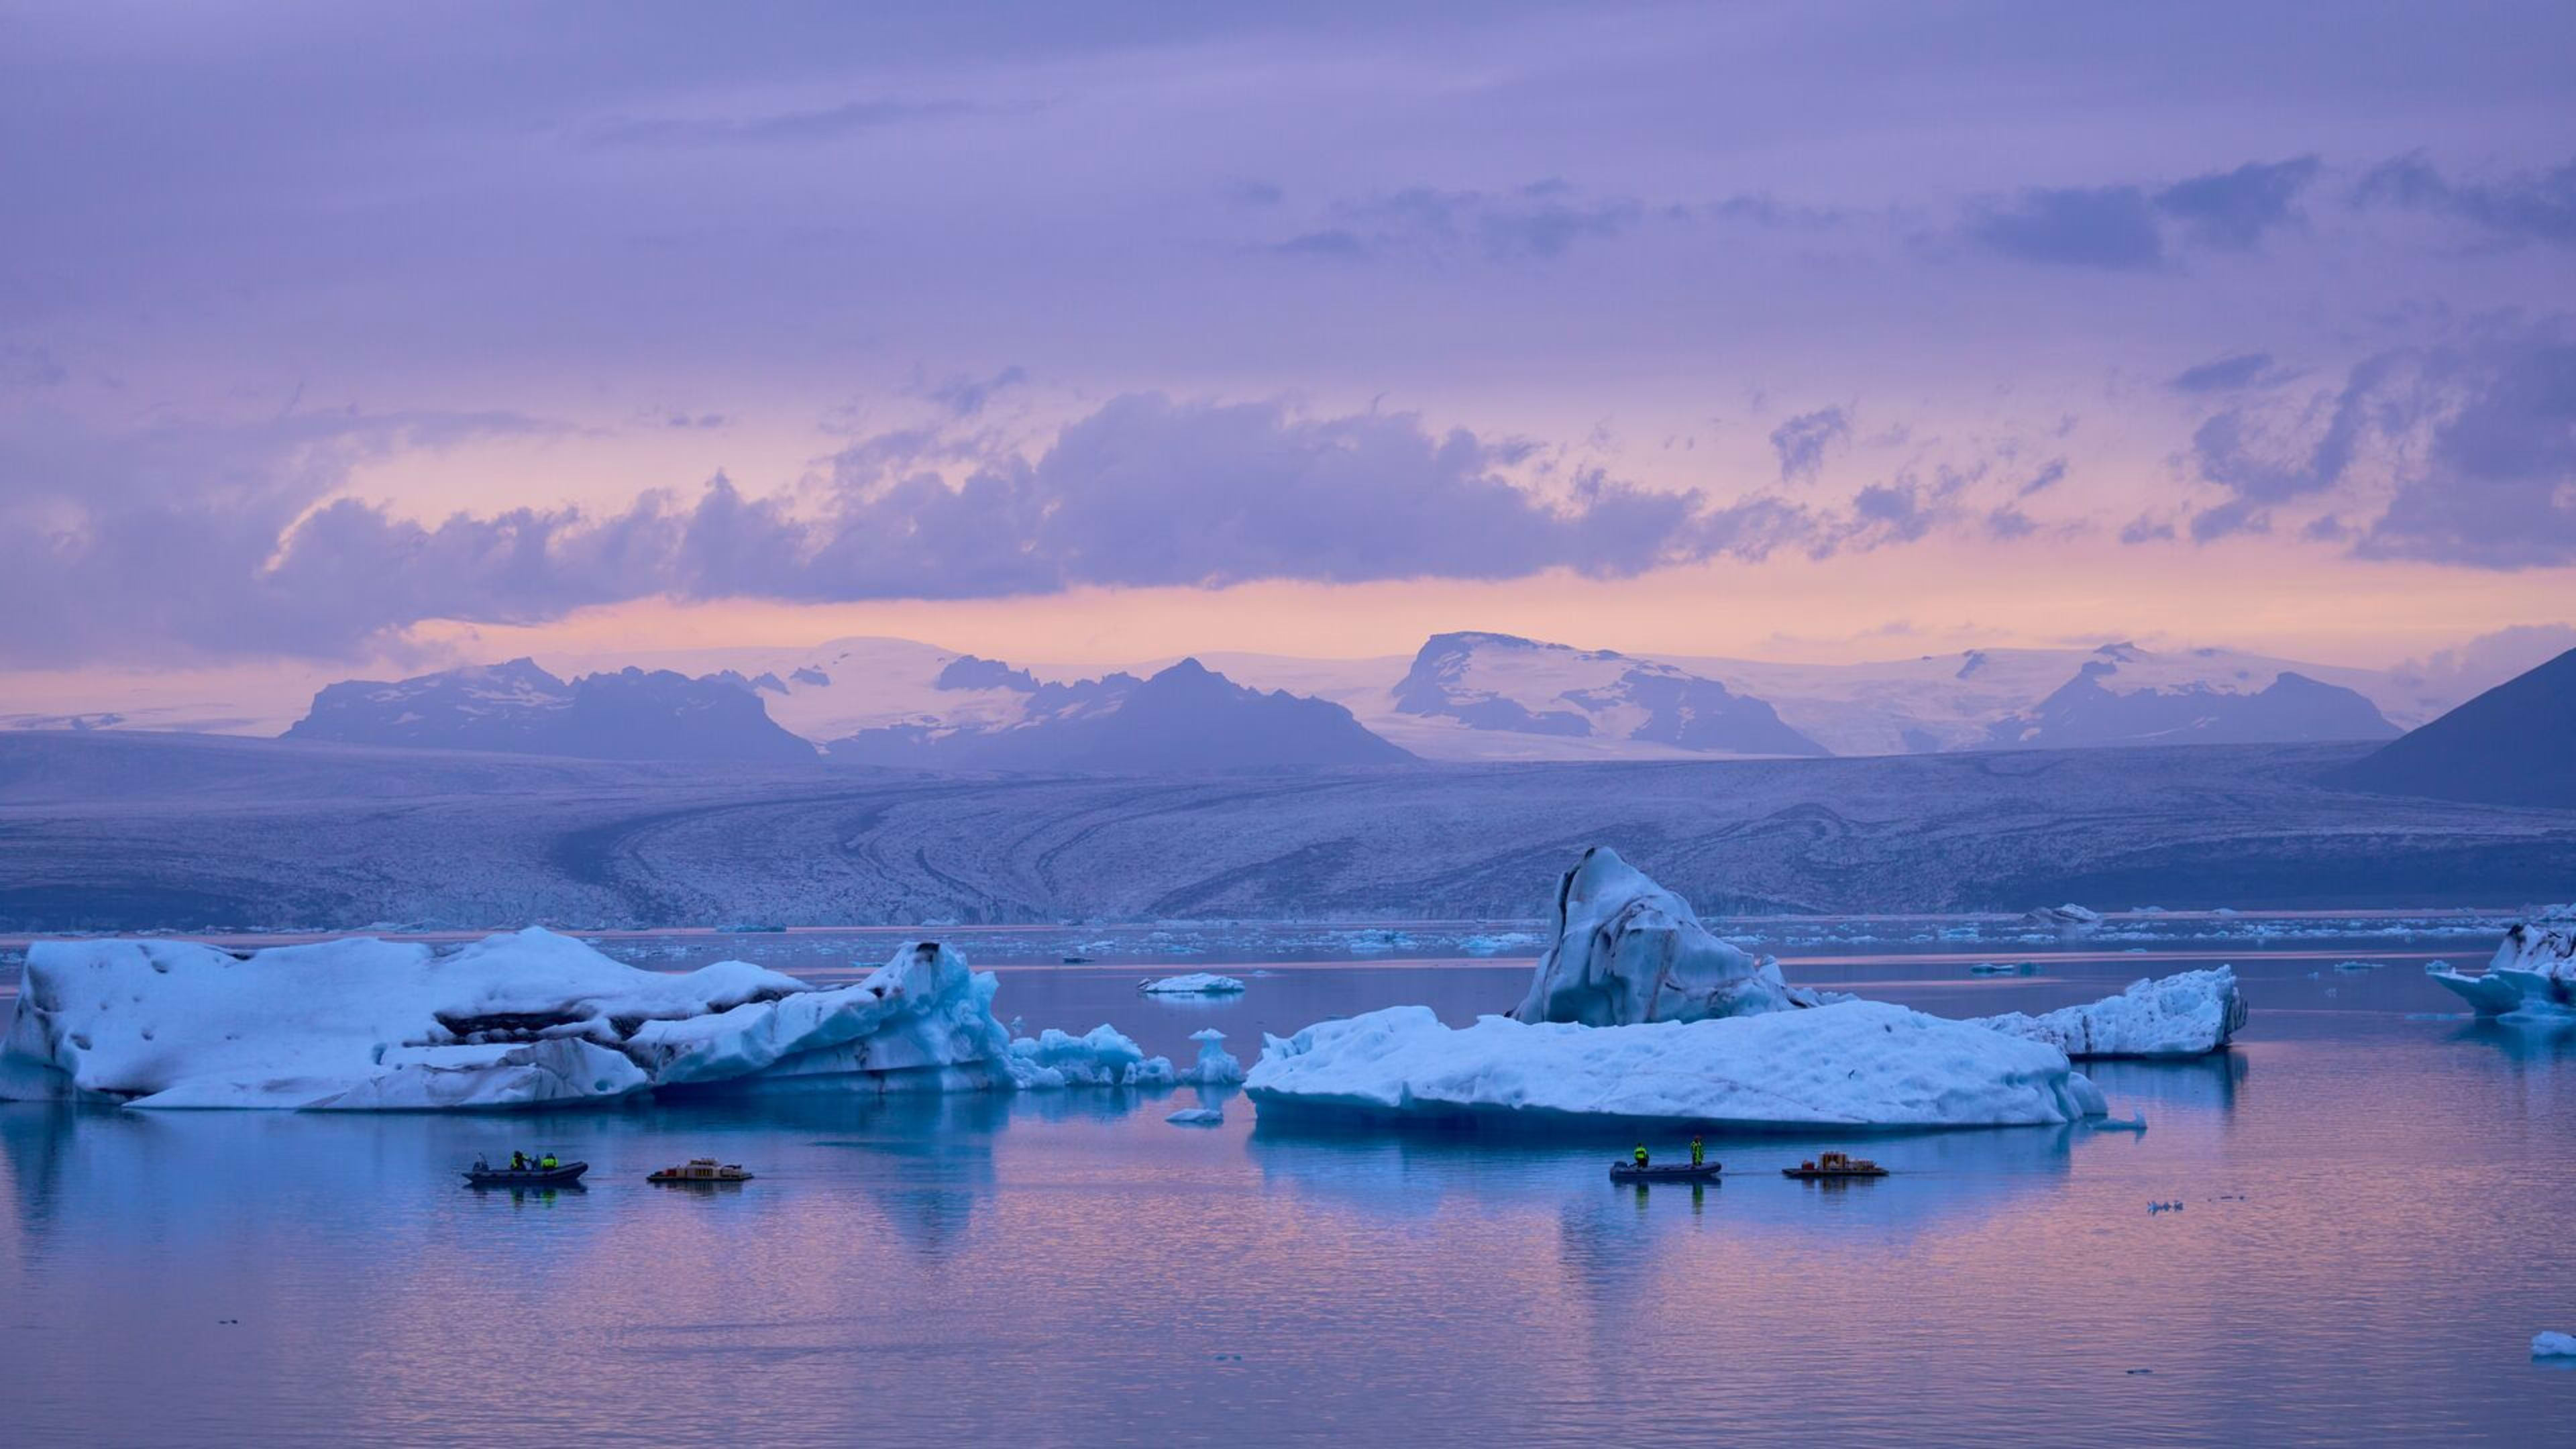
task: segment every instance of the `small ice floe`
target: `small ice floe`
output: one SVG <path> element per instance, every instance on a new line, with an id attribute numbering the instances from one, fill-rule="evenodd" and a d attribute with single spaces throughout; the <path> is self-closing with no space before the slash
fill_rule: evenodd
<path id="1" fill-rule="evenodd" d="M 2532 1338 L 2530 1352 L 2533 1358 L 2565 1358 L 2576 1357 L 2576 1334 L 2554 1331 L 2541 1331 Z"/>
<path id="2" fill-rule="evenodd" d="M 2143 1134 L 2147 1129 L 2147 1123 L 2142 1113 L 2124 1119 L 2108 1118 L 2088 1123 L 2092 1129 L 2098 1131 L 2120 1131 Z"/>
<path id="3" fill-rule="evenodd" d="M 1168 1115 L 1165 1120 L 1168 1124 L 1188 1126 L 1211 1126 L 1222 1125 L 1224 1118 L 1222 1109 L 1213 1106 L 1178 1110 Z"/>
<path id="4" fill-rule="evenodd" d="M 2041 970 L 2037 964 L 2028 962 L 2012 963 L 1979 962 L 1969 968 L 1971 975 L 2036 975 Z"/>
<path id="5" fill-rule="evenodd" d="M 1170 995 L 1222 995 L 1242 993 L 1247 989 L 1244 982 L 1235 978 L 1202 972 L 1140 982 L 1139 991 L 1149 994 Z"/>
<path id="6" fill-rule="evenodd" d="M 1190 1039 L 1200 1044 L 1197 1060 L 1177 1078 L 1184 1083 L 1205 1086 L 1228 1086 L 1242 1084 L 1246 1072 L 1240 1060 L 1223 1048 L 1226 1033 L 1209 1027 L 1193 1034 Z"/>
<path id="7" fill-rule="evenodd" d="M 2068 903 L 2057 906 L 2036 908 L 2026 913 L 2022 919 L 2029 924 L 2055 927 L 2061 929 L 2084 929 L 2100 925 L 2103 919 L 2100 913 L 2078 904 Z"/>
<path id="8" fill-rule="evenodd" d="M 2380 969 L 2384 963 L 2372 961 L 2346 960 L 2335 963 L 2332 968 L 2335 972 L 2351 974 Z"/>
<path id="9" fill-rule="evenodd" d="M 2147 1206 L 2151 1215 L 2170 1211 L 2177 1212 L 2184 1210 L 2185 1204 L 2180 1200 L 2171 1201 L 2154 1201 Z"/>

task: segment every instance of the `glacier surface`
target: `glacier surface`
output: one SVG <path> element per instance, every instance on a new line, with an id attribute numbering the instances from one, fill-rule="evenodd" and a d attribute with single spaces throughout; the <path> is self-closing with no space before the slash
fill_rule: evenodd
<path id="1" fill-rule="evenodd" d="M 1882 1003 L 1846 1001 L 1802 1011 L 1620 1026 L 1532 1023 L 1489 1015 L 1464 1028 L 1447 1028 L 1428 1007 L 1401 1006 L 1310 1026 L 1285 1039 L 1271 1037 L 1247 1078 L 1246 1091 L 1261 1109 L 1395 1120 L 1502 1120 L 1541 1125 L 1611 1121 L 1757 1130 L 1818 1127 L 1901 1129 L 2070 1123 L 2106 1113 L 2102 1094 L 2052 1046 Z"/>
<path id="2" fill-rule="evenodd" d="M 2224 966 L 2134 982 L 2119 995 L 2034 1016 L 2016 1012 L 1973 1020 L 1972 1024 L 2055 1046 L 2071 1058 L 2166 1058 L 2199 1056 L 2224 1048 L 2246 1019 L 2246 1008 L 2231 967 Z"/>

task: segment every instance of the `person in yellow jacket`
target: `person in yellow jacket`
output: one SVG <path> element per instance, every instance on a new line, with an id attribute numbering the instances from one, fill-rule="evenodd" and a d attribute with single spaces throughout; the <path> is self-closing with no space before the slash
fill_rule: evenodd
<path id="1" fill-rule="evenodd" d="M 1691 1139 L 1690 1146 L 1691 1165 L 1696 1168 L 1704 1165 L 1704 1145 L 1702 1139 L 1696 1135 Z"/>
<path id="2" fill-rule="evenodd" d="M 558 1158 L 554 1153 L 548 1152 L 539 1161 L 538 1166 L 543 1170 L 552 1170 L 559 1166 Z"/>
<path id="3" fill-rule="evenodd" d="M 1649 1161 L 1649 1153 L 1644 1144 L 1640 1143 L 1634 1148 L 1633 1157 L 1635 1165 L 1638 1169 L 1644 1169 L 1648 1167 Z"/>

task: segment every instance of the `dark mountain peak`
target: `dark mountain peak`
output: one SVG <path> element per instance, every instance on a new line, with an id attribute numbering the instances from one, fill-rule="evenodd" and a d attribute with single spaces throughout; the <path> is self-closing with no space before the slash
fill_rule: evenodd
<path id="1" fill-rule="evenodd" d="M 1140 680 L 1124 672 L 1072 683 L 1046 682 L 1031 695 L 1023 718 L 1005 726 L 937 731 L 911 726 L 866 731 L 830 746 L 836 759 L 930 768 L 1157 774 L 1179 771 L 1395 763 L 1412 756 L 1362 727 L 1347 709 L 1329 701 L 1244 687 L 1189 657 Z"/>
<path id="2" fill-rule="evenodd" d="M 1002 662 L 966 654 L 949 661 L 932 683 L 937 690 L 1007 689 L 1022 693 L 1036 693 L 1040 684 L 1027 669 L 1015 669 Z"/>
<path id="3" fill-rule="evenodd" d="M 2330 783 L 2363 790 L 2504 805 L 2576 807 L 2576 650 L 2571 650 L 2481 694 L 2328 777 Z"/>
<path id="4" fill-rule="evenodd" d="M 2115 692 L 2102 683 L 2118 674 L 2117 661 L 2088 657 L 2067 682 L 2031 708 L 1991 725 L 1987 745 L 1997 747 L 2053 748 L 2124 745 L 2250 743 L 2386 739 L 2396 730 L 2367 698 L 2354 691 L 2285 671 L 2261 691 L 2245 692 L 2219 688 L 2199 679 L 2183 685 Z"/>
<path id="5" fill-rule="evenodd" d="M 523 657 L 494 665 L 468 665 L 393 682 L 345 681 L 319 691 L 308 714 L 285 732 L 288 738 L 426 748 L 495 751 L 611 759 L 691 759 L 786 763 L 813 759 L 812 747 L 769 720 L 754 683 L 732 670 L 696 679 L 670 671 L 625 670 L 584 676 L 568 683 Z"/>

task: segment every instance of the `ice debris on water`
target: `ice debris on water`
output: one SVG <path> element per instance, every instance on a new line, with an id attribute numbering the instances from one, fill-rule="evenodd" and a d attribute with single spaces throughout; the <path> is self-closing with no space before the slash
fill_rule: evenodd
<path id="1" fill-rule="evenodd" d="M 2177 1212 L 2183 1210 L 2185 1205 L 2180 1199 L 2171 1201 L 2153 1201 L 2147 1206 L 2151 1215 L 2171 1211 Z"/>
<path id="2" fill-rule="evenodd" d="M 2532 1338 L 2530 1350 L 2531 1356 L 2537 1358 L 2576 1357 L 2576 1334 L 2556 1331 L 2541 1331 Z"/>
<path id="3" fill-rule="evenodd" d="M 1190 1126 L 1207 1126 L 1222 1125 L 1224 1118 L 1221 1107 L 1201 1107 L 1174 1111 L 1164 1119 L 1168 1124 Z"/>

